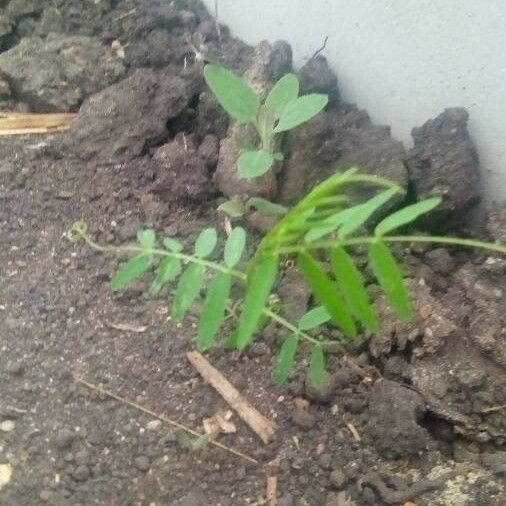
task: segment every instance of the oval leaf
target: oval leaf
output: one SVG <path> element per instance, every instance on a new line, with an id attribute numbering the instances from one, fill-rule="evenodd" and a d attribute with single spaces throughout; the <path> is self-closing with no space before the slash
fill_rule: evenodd
<path id="1" fill-rule="evenodd" d="M 379 329 L 379 322 L 370 301 L 366 290 L 364 286 L 362 277 L 351 257 L 348 254 L 342 247 L 337 247 L 332 251 L 331 258 L 332 266 L 334 274 L 343 294 L 348 306 L 356 318 L 371 332 L 377 332 Z"/>
<path id="2" fill-rule="evenodd" d="M 288 209 L 286 207 L 276 203 L 271 202 L 263 198 L 259 197 L 253 197 L 247 200 L 246 206 L 256 208 L 259 212 L 265 215 L 281 215 L 286 213 Z"/>
<path id="3" fill-rule="evenodd" d="M 205 66 L 204 71 L 204 75 L 206 82 L 215 95 L 221 106 L 237 121 L 242 124 L 246 123 L 255 122 L 260 104 L 260 99 L 257 93 L 248 85 L 246 81 L 232 72 L 220 66 L 210 64 Z"/>
<path id="4" fill-rule="evenodd" d="M 117 291 L 121 290 L 149 269 L 152 263 L 152 256 L 147 254 L 142 254 L 133 258 L 127 262 L 121 265 L 112 278 L 110 282 L 110 287 L 112 291 Z"/>
<path id="5" fill-rule="evenodd" d="M 392 198 L 396 194 L 399 192 L 399 188 L 393 187 L 380 193 L 363 203 L 345 210 L 343 213 L 346 213 L 345 220 L 339 229 L 338 237 L 343 238 L 349 235 L 359 228 L 382 206 Z"/>
<path id="6" fill-rule="evenodd" d="M 165 248 L 176 253 L 180 253 L 183 249 L 183 245 L 178 241 L 170 237 L 168 237 L 163 240 L 163 244 Z"/>
<path id="7" fill-rule="evenodd" d="M 408 320 L 412 317 L 413 310 L 408 292 L 405 285 L 402 273 L 396 261 L 387 246 L 381 242 L 372 242 L 369 247 L 369 263 L 380 285 L 387 296 L 390 303 L 401 318 Z"/>
<path id="8" fill-rule="evenodd" d="M 284 108 L 291 102 L 297 99 L 299 92 L 299 81 L 293 72 L 285 75 L 275 83 L 268 95 L 265 102 L 266 107 L 270 109 L 279 118 L 283 112 Z"/>
<path id="9" fill-rule="evenodd" d="M 173 280 L 180 274 L 181 270 L 181 262 L 179 259 L 171 257 L 165 257 L 160 263 L 156 271 L 156 276 L 152 283 L 150 290 L 152 294 L 158 294 L 166 284 Z"/>
<path id="10" fill-rule="evenodd" d="M 172 318 L 176 324 L 181 321 L 184 317 L 196 298 L 202 286 L 204 274 L 204 269 L 203 265 L 192 263 L 180 277 L 172 303 Z"/>
<path id="11" fill-rule="evenodd" d="M 439 205 L 443 200 L 439 197 L 433 197 L 405 207 L 393 213 L 382 220 L 375 228 L 375 235 L 380 236 L 384 235 L 399 227 L 412 222 L 422 215 L 431 211 Z"/>
<path id="12" fill-rule="evenodd" d="M 269 153 L 260 149 L 259 151 L 246 151 L 241 154 L 238 159 L 238 170 L 241 177 L 249 179 L 259 177 L 266 173 L 273 164 L 274 160 L 273 156 Z"/>
<path id="13" fill-rule="evenodd" d="M 248 284 L 238 326 L 237 345 L 238 349 L 244 349 L 251 341 L 253 333 L 257 331 L 258 325 L 267 301 L 277 276 L 278 268 L 278 256 L 265 256 L 252 267 L 248 277 Z"/>
<path id="14" fill-rule="evenodd" d="M 326 308 L 332 316 L 332 320 L 343 332 L 347 336 L 353 338 L 357 336 L 357 330 L 352 317 L 344 303 L 335 284 L 327 275 L 321 266 L 307 253 L 301 252 L 298 256 L 298 263 L 313 292 L 317 298 Z"/>
<path id="15" fill-rule="evenodd" d="M 212 228 L 207 228 L 202 231 L 196 239 L 194 252 L 197 257 L 204 258 L 208 256 L 212 253 L 216 246 L 217 242 L 217 234 L 216 229 Z"/>
<path id="16" fill-rule="evenodd" d="M 230 294 L 231 282 L 231 274 L 224 272 L 220 272 L 213 280 L 210 284 L 200 317 L 199 324 L 197 342 L 197 348 L 202 351 L 211 347 L 215 339 L 216 334 L 224 320 L 226 307 L 227 302 Z"/>
<path id="17" fill-rule="evenodd" d="M 311 94 L 302 96 L 290 102 L 284 107 L 278 123 L 274 129 L 274 133 L 278 133 L 290 130 L 309 120 L 318 114 L 328 103 L 328 96 L 321 94 Z"/>
<path id="18" fill-rule="evenodd" d="M 237 218 L 243 216 L 246 210 L 244 205 L 240 201 L 236 200 L 228 200 L 218 206 L 218 210 L 223 212 L 232 218 Z"/>
<path id="19" fill-rule="evenodd" d="M 240 260 L 242 256 L 245 247 L 246 241 L 246 231 L 241 227 L 235 227 L 231 232 L 227 239 L 224 249 L 224 262 L 227 267 L 231 268 L 235 267 Z"/>
<path id="20" fill-rule="evenodd" d="M 312 386 L 318 390 L 322 390 L 325 385 L 326 376 L 325 363 L 325 357 L 322 345 L 318 344 L 313 347 L 311 353 L 309 369 L 309 378 Z"/>
<path id="21" fill-rule="evenodd" d="M 148 249 L 152 249 L 154 247 L 156 238 L 154 230 L 150 229 L 146 230 L 138 231 L 137 236 L 138 241 L 144 248 Z"/>
<path id="22" fill-rule="evenodd" d="M 279 387 L 286 381 L 291 372 L 292 372 L 296 355 L 298 346 L 298 339 L 295 335 L 291 335 L 283 342 L 278 355 L 274 377 L 276 383 Z"/>
<path id="23" fill-rule="evenodd" d="M 298 324 L 298 328 L 303 331 L 311 330 L 331 320 L 331 316 L 327 309 L 323 306 L 318 306 L 305 313 L 299 320 Z"/>

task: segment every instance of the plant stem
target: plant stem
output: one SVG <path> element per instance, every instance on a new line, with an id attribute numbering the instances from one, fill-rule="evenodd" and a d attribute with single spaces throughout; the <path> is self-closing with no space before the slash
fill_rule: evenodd
<path id="1" fill-rule="evenodd" d="M 284 254 L 297 253 L 301 251 L 332 248 L 338 246 L 347 246 L 365 244 L 380 241 L 393 243 L 394 242 L 408 242 L 439 243 L 484 249 L 506 254 L 506 246 L 501 244 L 487 242 L 471 239 L 446 237 L 442 236 L 384 236 L 380 237 L 370 236 L 368 237 L 360 237 L 338 240 L 315 241 L 311 243 L 292 246 L 283 247 L 279 249 L 278 254 Z"/>

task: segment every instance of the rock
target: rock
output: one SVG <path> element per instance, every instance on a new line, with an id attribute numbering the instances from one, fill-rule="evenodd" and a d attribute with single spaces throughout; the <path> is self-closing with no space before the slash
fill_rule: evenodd
<path id="1" fill-rule="evenodd" d="M 135 458 L 134 463 L 137 469 L 141 471 L 145 471 L 149 470 L 150 466 L 150 463 L 148 458 L 144 456 L 140 456 Z"/>
<path id="2" fill-rule="evenodd" d="M 405 458 L 413 456 L 426 449 L 430 439 L 427 431 L 417 423 L 421 418 L 425 410 L 425 405 L 422 396 L 413 390 L 405 387 L 398 383 L 386 380 L 381 380 L 375 384 L 370 393 L 368 422 L 366 428 L 381 455 L 387 458 Z"/>
<path id="3" fill-rule="evenodd" d="M 311 296 L 311 291 L 306 282 L 295 268 L 285 270 L 278 285 L 278 293 L 283 304 L 284 312 L 284 317 L 291 321 L 298 321 L 301 316 L 307 311 L 308 303 Z"/>
<path id="4" fill-rule="evenodd" d="M 304 430 L 309 430 L 313 428 L 316 423 L 316 417 L 308 411 L 299 409 L 295 409 L 292 413 L 291 417 L 294 424 L 298 427 Z"/>
<path id="5" fill-rule="evenodd" d="M 466 364 L 463 364 L 457 371 L 456 378 L 459 383 L 464 389 L 471 390 L 476 390 L 483 386 L 487 376 L 486 372 Z"/>
<path id="6" fill-rule="evenodd" d="M 362 498 L 365 504 L 375 505 L 378 504 L 377 501 L 376 495 L 373 489 L 369 487 L 364 487 L 362 490 Z"/>
<path id="7" fill-rule="evenodd" d="M 68 429 L 60 429 L 54 439 L 54 443 L 55 447 L 59 450 L 64 450 L 69 448 L 72 444 L 76 437 L 75 433 Z"/>
<path id="8" fill-rule="evenodd" d="M 51 499 L 53 495 L 52 491 L 48 490 L 43 490 L 39 493 L 39 497 L 43 502 L 47 502 Z"/>
<path id="9" fill-rule="evenodd" d="M 454 269 L 456 264 L 455 261 L 449 253 L 447 249 L 443 248 L 437 248 L 430 251 L 425 254 L 425 258 L 430 267 L 435 271 L 442 274 L 448 274 Z"/>
<path id="10" fill-rule="evenodd" d="M 503 244 L 506 243 L 506 203 L 500 204 L 494 203 L 488 213 L 487 225 L 486 223 L 488 233 L 497 241 Z"/>
<path id="11" fill-rule="evenodd" d="M 209 169 L 211 169 L 215 167 L 217 163 L 219 155 L 219 140 L 216 135 L 212 134 L 206 134 L 198 147 L 198 152 L 199 156 L 203 159 Z"/>
<path id="12" fill-rule="evenodd" d="M 80 482 L 85 481 L 91 476 L 90 470 L 88 466 L 86 465 L 80 465 L 76 467 L 72 473 L 72 476 L 75 480 Z"/>
<path id="13" fill-rule="evenodd" d="M 299 70 L 298 75 L 300 82 L 300 90 L 301 94 L 322 93 L 329 95 L 329 103 L 334 104 L 339 101 L 338 79 L 336 75 L 331 69 L 326 58 L 322 55 L 318 55 L 314 58 L 312 58 Z"/>
<path id="14" fill-rule="evenodd" d="M 207 506 L 209 503 L 201 492 L 193 491 L 183 497 L 179 502 L 175 503 L 178 506 Z"/>
<path id="15" fill-rule="evenodd" d="M 156 194 L 164 201 L 169 202 L 185 200 L 196 201 L 205 201 L 213 191 L 213 187 L 206 162 L 199 154 L 192 139 L 180 132 L 173 141 L 158 148 L 154 153 L 153 160 L 160 170 L 156 171 L 159 175 L 151 187 L 151 191 Z"/>
<path id="16" fill-rule="evenodd" d="M 482 462 L 485 467 L 490 470 L 493 474 L 502 475 L 506 475 L 506 451 L 498 451 L 494 453 L 486 453 L 481 455 Z"/>
<path id="17" fill-rule="evenodd" d="M 272 169 L 265 173 L 263 176 L 251 179 L 241 178 L 238 172 L 236 161 L 241 153 L 234 140 L 237 127 L 235 126 L 231 128 L 231 132 L 227 138 L 220 141 L 220 148 L 219 157 L 216 171 L 214 175 L 214 180 L 221 192 L 229 198 L 246 195 L 250 197 L 255 196 L 272 199 L 276 193 L 277 189 L 277 184 L 275 175 Z"/>
<path id="18" fill-rule="evenodd" d="M 343 488 L 346 484 L 347 480 L 347 478 L 345 474 L 342 469 L 338 468 L 336 468 L 330 473 L 329 480 L 332 486 L 339 490 Z"/>
<path id="19" fill-rule="evenodd" d="M 125 67 L 123 62 L 113 55 L 110 49 L 102 45 L 99 39 L 91 37 L 51 34 L 45 39 L 38 37 L 26 37 L 16 46 L 0 55 L 0 69 L 8 78 L 17 100 L 27 102 L 35 112 L 70 111 L 76 110 L 84 99 L 115 82 L 125 74 Z"/>
<path id="20" fill-rule="evenodd" d="M 155 431 L 159 429 L 161 427 L 162 423 L 160 420 L 152 420 L 146 424 L 146 429 L 150 431 Z"/>
<path id="21" fill-rule="evenodd" d="M 414 147 L 409 151 L 406 161 L 412 185 L 418 199 L 423 199 L 433 195 L 440 195 L 444 197 L 443 204 L 437 208 L 440 214 L 446 217 L 455 218 L 478 202 L 481 196 L 480 189 L 480 170 L 477 152 L 468 132 L 467 125 L 469 115 L 464 108 L 451 108 L 446 110 L 436 118 L 428 121 L 421 127 L 413 129 L 412 134 L 414 141 Z M 433 228 L 440 228 L 441 220 L 430 218 Z"/>
<path id="22" fill-rule="evenodd" d="M 94 157 L 104 160 L 129 160 L 141 154 L 146 147 L 160 142 L 168 136 L 167 121 L 179 115 L 187 105 L 193 93 L 193 85 L 191 81 L 172 76 L 169 71 L 159 71 L 145 69 L 135 71 L 131 76 L 107 88 L 86 100 L 80 110 L 78 117 L 71 127 L 69 145 L 72 150 L 83 159 Z"/>
<path id="23" fill-rule="evenodd" d="M 401 143 L 392 139 L 389 128 L 373 125 L 367 113 L 358 109 L 353 105 L 342 103 L 337 107 L 321 113 L 313 119 L 288 133 L 285 139 L 285 149 L 286 157 L 280 177 L 280 189 L 278 195 L 281 204 L 293 205 L 316 184 L 332 174 L 356 165 L 363 172 L 383 176 L 406 186 L 409 179 L 404 163 L 405 152 Z"/>

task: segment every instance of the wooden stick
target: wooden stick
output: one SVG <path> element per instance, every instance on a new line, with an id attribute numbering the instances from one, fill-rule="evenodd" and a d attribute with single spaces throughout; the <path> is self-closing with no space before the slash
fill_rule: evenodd
<path id="1" fill-rule="evenodd" d="M 130 406 L 164 422 L 172 426 L 182 430 L 196 437 L 206 436 L 189 428 L 182 424 L 171 419 L 165 415 L 159 414 L 134 402 L 120 396 L 95 384 L 89 382 L 79 377 L 75 377 L 76 381 L 92 390 L 108 396 L 126 405 Z M 251 457 L 239 451 L 222 444 L 212 439 L 208 438 L 209 443 L 221 449 L 233 454 L 254 464 L 258 464 L 258 461 Z"/>
<path id="2" fill-rule="evenodd" d="M 71 124 L 78 115 L 74 113 L 56 113 L 42 114 L 28 113 L 6 112 L 0 112 L 0 135 L 19 135 L 41 133 L 53 133 L 68 130 Z"/>
<path id="3" fill-rule="evenodd" d="M 242 397 L 238 390 L 216 369 L 198 352 L 194 351 L 187 353 L 188 359 L 201 375 L 224 399 L 238 414 L 241 418 L 260 438 L 267 445 L 274 436 L 277 425 L 265 417 L 260 413 L 247 401 Z"/>
<path id="4" fill-rule="evenodd" d="M 266 499 L 268 506 L 277 506 L 277 476 L 267 476 Z"/>

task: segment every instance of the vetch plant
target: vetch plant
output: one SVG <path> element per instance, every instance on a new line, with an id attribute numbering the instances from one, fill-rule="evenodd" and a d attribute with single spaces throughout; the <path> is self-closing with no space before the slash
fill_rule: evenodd
<path id="1" fill-rule="evenodd" d="M 215 64 L 207 64 L 204 69 L 204 75 L 206 82 L 220 104 L 234 120 L 241 124 L 250 124 L 254 126 L 259 138 L 259 146 L 254 146 L 242 141 L 240 147 L 242 152 L 237 161 L 239 174 L 245 178 L 254 178 L 262 176 L 271 168 L 276 160 L 283 160 L 283 155 L 279 152 L 275 152 L 274 148 L 276 136 L 293 129 L 309 120 L 319 113 L 328 103 L 328 95 L 320 94 L 311 94 L 299 96 L 299 81 L 294 74 L 286 74 L 272 87 L 263 104 L 259 95 L 246 81 L 229 70 Z"/>
<path id="2" fill-rule="evenodd" d="M 111 280 L 111 290 L 123 290 L 131 282 L 144 275 L 151 276 L 151 292 L 158 293 L 166 287 L 173 291 L 171 299 L 171 320 L 176 323 L 183 321 L 188 311 L 201 295 L 204 300 L 198 324 L 196 343 L 199 350 L 208 350 L 215 344 L 220 331 L 227 320 L 234 323 L 234 330 L 221 342 L 227 347 L 244 351 L 269 318 L 286 329 L 287 335 L 279 350 L 274 377 L 278 384 L 285 382 L 293 369 L 300 343 L 304 340 L 311 348 L 309 367 L 310 380 L 319 388 L 325 381 L 325 350 L 328 346 L 345 348 L 364 329 L 371 333 L 377 332 L 381 325 L 356 260 L 356 247 L 367 248 L 368 264 L 393 309 L 401 319 L 408 320 L 412 317 L 413 307 L 404 281 L 401 267 L 390 250 L 389 244 L 423 242 L 456 245 L 486 249 L 506 255 L 506 246 L 472 239 L 415 235 L 395 235 L 395 231 L 436 208 L 442 199 L 434 197 L 404 207 L 389 214 L 376 225 L 372 234 L 364 232 L 364 226 L 384 206 L 405 191 L 396 184 L 380 177 L 358 173 L 357 169 L 351 169 L 341 174 L 333 175 L 317 186 L 293 208 L 289 210 L 263 238 L 243 270 L 239 268 L 245 249 L 247 234 L 241 226 L 232 229 L 226 240 L 220 261 L 210 259 L 217 246 L 218 232 L 213 228 L 204 229 L 197 238 L 191 251 L 185 252 L 181 243 L 172 237 L 157 238 L 153 230 L 139 231 L 137 245 L 103 246 L 92 241 L 83 222 L 76 223 L 68 233 L 71 240 L 83 239 L 92 249 L 119 254 L 130 254 L 132 258 L 120 266 Z M 295 322 L 289 322 L 271 302 L 281 262 L 285 257 L 293 257 L 312 292 L 317 305 Z M 354 185 L 373 185 L 379 189 L 373 197 L 357 204 L 348 197 L 346 189 Z M 338 340 L 323 341 L 311 331 L 323 325 L 332 325 L 340 331 Z M 243 287 L 242 298 L 231 301 L 231 289 L 234 283 Z M 206 284 L 206 274 L 213 276 Z"/>

